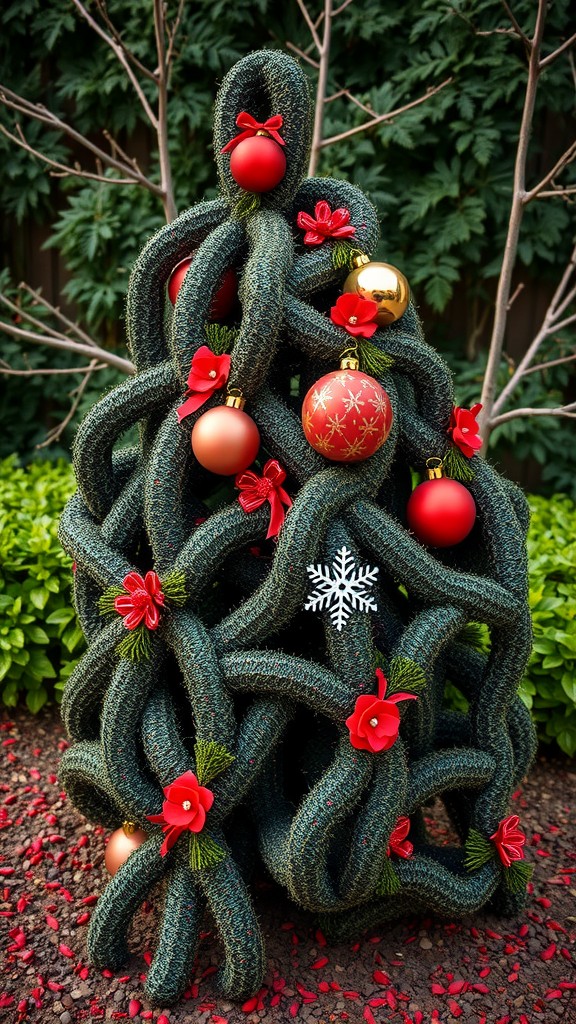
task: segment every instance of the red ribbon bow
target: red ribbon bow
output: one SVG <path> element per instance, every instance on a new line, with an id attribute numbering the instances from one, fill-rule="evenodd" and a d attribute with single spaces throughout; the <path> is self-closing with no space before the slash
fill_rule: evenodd
<path id="1" fill-rule="evenodd" d="M 259 122 L 247 112 L 245 111 L 239 113 L 236 119 L 237 126 L 245 130 L 231 140 L 222 148 L 221 152 L 223 153 L 232 151 L 241 142 L 248 138 L 255 136 L 258 131 L 265 131 L 279 144 L 284 146 L 286 142 L 280 137 L 279 130 L 283 124 L 283 118 L 281 114 L 273 115 L 263 122 Z"/>
<path id="2" fill-rule="evenodd" d="M 235 485 L 243 492 L 239 495 L 238 500 L 245 512 L 250 513 L 263 505 L 266 500 L 270 503 L 271 509 L 267 538 L 276 537 L 280 531 L 285 518 L 285 511 L 282 504 L 292 507 L 292 502 L 288 494 L 281 485 L 286 477 L 286 473 L 277 460 L 268 460 L 264 467 L 262 477 L 249 470 L 237 475 Z"/>
<path id="3" fill-rule="evenodd" d="M 229 376 L 231 360 L 230 355 L 216 356 L 208 346 L 203 345 L 196 352 L 193 357 L 187 383 L 190 395 L 177 411 L 178 421 L 181 422 L 183 418 L 192 414 L 213 395 L 215 391 L 223 387 Z"/>

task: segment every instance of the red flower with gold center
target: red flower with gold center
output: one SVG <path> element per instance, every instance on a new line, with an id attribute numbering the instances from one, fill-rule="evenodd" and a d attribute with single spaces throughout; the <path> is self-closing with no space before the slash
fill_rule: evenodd
<path id="1" fill-rule="evenodd" d="M 394 694 L 384 700 L 388 683 L 381 669 L 376 669 L 376 675 L 378 682 L 378 695 L 362 695 L 357 698 L 353 714 L 345 721 L 350 733 L 350 742 L 356 748 L 378 753 L 391 748 L 398 738 L 400 723 L 400 715 L 396 705 L 400 700 L 417 699 L 416 695 L 402 692 Z"/>
<path id="2" fill-rule="evenodd" d="M 160 850 L 161 856 L 165 856 L 175 843 L 183 831 L 189 830 L 194 833 L 201 833 L 206 821 L 206 813 L 212 806 L 214 799 L 212 791 L 200 785 L 196 776 L 192 771 L 188 770 L 164 788 L 165 799 L 162 806 L 162 813 L 158 815 L 147 815 L 149 821 L 162 825 L 165 837 Z"/>
<path id="3" fill-rule="evenodd" d="M 345 293 L 338 298 L 335 306 L 330 309 L 330 318 L 333 323 L 344 328 L 350 335 L 371 338 L 377 329 L 375 318 L 378 313 L 378 306 L 376 302 L 362 298 L 354 293 Z"/>
<path id="4" fill-rule="evenodd" d="M 483 442 L 479 434 L 479 425 L 475 419 L 482 408 L 482 404 L 477 403 L 468 410 L 462 407 L 453 406 L 448 433 L 454 443 L 467 458 L 471 458 L 482 446 Z"/>
<path id="5" fill-rule="evenodd" d="M 130 630 L 136 629 L 143 620 L 147 629 L 154 630 L 158 627 L 160 620 L 160 608 L 164 607 L 165 598 L 158 575 L 153 571 L 148 571 L 144 578 L 138 573 L 134 571 L 124 576 L 123 585 L 127 593 L 119 595 L 114 599 L 114 609 L 123 616 L 124 626 Z"/>

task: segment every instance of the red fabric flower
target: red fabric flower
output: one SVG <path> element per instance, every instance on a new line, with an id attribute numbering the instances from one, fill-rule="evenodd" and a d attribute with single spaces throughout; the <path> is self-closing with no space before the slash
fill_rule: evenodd
<path id="1" fill-rule="evenodd" d="M 148 629 L 153 630 L 157 628 L 160 621 L 159 609 L 164 605 L 165 598 L 161 588 L 161 582 L 155 571 L 148 571 L 144 579 L 138 572 L 131 572 L 123 580 L 123 585 L 127 592 L 116 597 L 114 603 L 115 610 L 124 617 L 124 624 L 127 629 L 132 630 L 138 627 L 143 620 Z"/>
<path id="2" fill-rule="evenodd" d="M 410 829 L 410 819 L 406 816 L 399 817 L 393 830 L 390 836 L 387 852 L 388 857 L 392 853 L 405 859 L 410 858 L 413 852 L 413 844 L 406 838 Z"/>
<path id="3" fill-rule="evenodd" d="M 263 122 L 259 122 L 251 115 L 247 111 L 240 112 L 236 119 L 236 126 L 246 129 L 231 140 L 222 148 L 221 153 L 229 152 L 235 149 L 238 144 L 246 139 L 255 136 L 259 130 L 266 131 L 279 145 L 285 146 L 285 141 L 280 137 L 279 130 L 283 124 L 283 118 L 280 114 L 272 116 Z"/>
<path id="4" fill-rule="evenodd" d="M 306 232 L 303 241 L 305 245 L 313 246 L 322 244 L 328 238 L 349 238 L 355 234 L 356 228 L 349 224 L 350 218 L 350 212 L 346 207 L 338 208 L 333 213 L 327 201 L 321 200 L 316 204 L 314 212 L 315 219 L 302 210 L 297 214 L 297 226 Z"/>
<path id="5" fill-rule="evenodd" d="M 524 852 L 523 847 L 526 841 L 526 836 L 518 827 L 520 818 L 516 815 L 511 815 L 501 821 L 496 832 L 489 838 L 495 843 L 499 857 L 503 865 L 508 868 L 512 861 L 520 860 L 524 859 Z"/>
<path id="6" fill-rule="evenodd" d="M 350 733 L 350 742 L 357 749 L 363 749 L 377 753 L 392 747 L 398 736 L 400 721 L 400 715 L 396 705 L 399 701 L 407 699 L 417 699 L 416 695 L 401 692 L 394 694 L 385 700 L 387 681 L 381 669 L 376 669 L 376 675 L 378 682 L 378 696 L 370 695 L 362 695 L 357 698 L 353 714 L 345 721 Z"/>
<path id="7" fill-rule="evenodd" d="M 377 329 L 377 325 L 374 319 L 378 312 L 378 306 L 376 302 L 362 298 L 354 293 L 345 293 L 339 297 L 334 307 L 330 311 L 330 317 L 333 323 L 344 328 L 348 333 L 354 336 L 371 337 Z"/>
<path id="8" fill-rule="evenodd" d="M 189 770 L 181 775 L 164 789 L 165 798 L 161 814 L 146 816 L 151 822 L 162 824 L 165 838 L 160 849 L 161 856 L 165 856 L 175 843 L 183 831 L 188 830 L 195 833 L 201 832 L 205 824 L 207 811 L 211 808 L 214 798 L 212 791 L 199 785 L 197 776 Z"/>
<path id="9" fill-rule="evenodd" d="M 268 460 L 264 466 L 262 478 L 252 471 L 246 471 L 237 475 L 234 483 L 241 491 L 238 500 L 245 512 L 250 513 L 260 507 L 266 501 L 270 502 L 271 510 L 267 538 L 277 537 L 285 518 L 283 504 L 291 508 L 292 500 L 281 485 L 286 477 L 286 473 L 277 460 Z"/>
<path id="10" fill-rule="evenodd" d="M 454 443 L 466 457 L 471 458 L 482 446 L 483 442 L 479 436 L 479 426 L 475 418 L 482 408 L 482 404 L 477 403 L 468 410 L 461 407 L 453 406 L 448 433 Z"/>
<path id="11" fill-rule="evenodd" d="M 208 346 L 203 345 L 197 350 L 192 359 L 187 384 L 191 396 L 178 408 L 177 412 L 179 423 L 185 417 L 193 413 L 213 395 L 215 391 L 223 387 L 227 381 L 230 372 L 231 356 L 226 354 L 219 356 L 214 354 Z"/>

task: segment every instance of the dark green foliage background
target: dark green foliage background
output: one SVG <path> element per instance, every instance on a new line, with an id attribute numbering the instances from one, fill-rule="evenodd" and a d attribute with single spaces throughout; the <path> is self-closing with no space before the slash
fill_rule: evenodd
<path id="1" fill-rule="evenodd" d="M 523 49 L 519 41 L 503 34 L 476 35 L 506 24 L 499 0 L 409 3 L 393 6 L 363 0 L 348 7 L 334 22 L 329 95 L 345 86 L 377 112 L 401 106 L 451 76 L 454 82 L 427 102 L 394 120 L 324 149 L 318 173 L 350 179 L 371 197 L 382 214 L 381 256 L 403 268 L 425 313 L 428 338 L 457 364 L 487 302 L 491 302 L 506 232 L 514 157 L 526 75 Z M 52 225 L 49 245 L 60 251 L 70 277 L 63 291 L 93 335 L 111 346 L 123 347 L 123 306 L 129 268 L 146 238 L 163 222 L 161 204 L 142 189 L 50 178 L 42 164 L 0 137 L 0 186 L 5 214 L 3 228 L 13 282 L 27 277 L 25 235 L 30 219 Z M 19 0 L 5 7 L 0 47 L 2 78 L 10 88 L 44 104 L 102 144 L 101 128 L 107 127 L 131 153 L 149 154 L 147 172 L 157 178 L 154 142 L 135 96 L 114 55 L 77 16 L 69 0 L 56 0 L 47 7 L 41 0 Z M 285 48 L 288 40 L 305 50 L 310 38 L 296 2 L 279 6 L 268 0 L 239 0 L 235 4 L 198 0 L 186 5 L 171 85 L 170 148 L 179 210 L 215 194 L 215 170 L 211 151 L 212 103 L 222 74 L 241 56 L 264 45 Z M 57 422 L 69 404 L 62 381 L 45 378 L 40 387 L 27 384 L 24 404 L 21 381 L 3 381 L 6 395 L 0 414 L 0 454 L 32 454 L 48 423 Z M 559 156 L 571 134 L 574 90 L 569 62 L 561 58 L 541 77 L 531 152 L 531 173 L 534 183 Z M 561 201 L 536 202 L 527 210 L 518 255 L 527 280 L 556 280 L 569 252 L 574 223 L 570 208 Z M 151 4 L 114 0 L 109 11 L 130 49 L 151 68 L 155 57 Z M 364 122 L 366 115 L 343 97 L 326 107 L 325 138 Z M 566 37 L 570 23 L 568 0 L 556 0 L 548 14 L 545 53 Z M 25 124 L 27 139 L 59 159 L 71 159 L 66 141 L 34 124 Z M 32 350 L 24 364 L 18 346 L 9 342 L 5 357 L 13 365 L 66 365 L 70 357 Z M 535 8 L 528 0 L 518 0 L 513 7 L 521 26 L 531 32 Z M 455 295 L 464 296 L 465 313 L 449 329 L 448 314 Z M 543 427 L 523 424 L 518 427 L 530 451 Z M 546 421 L 546 433 L 555 429 L 554 452 L 564 451 L 564 426 Z M 570 477 L 559 454 L 551 487 Z M 542 404 L 559 380 L 536 382 Z M 25 413 L 15 424 L 11 409 L 25 405 Z M 0 108 L 2 122 L 12 125 L 12 114 Z M 97 388 L 119 379 L 113 374 Z M 92 390 L 81 408 L 94 401 Z M 143 89 L 153 98 L 148 81 Z"/>

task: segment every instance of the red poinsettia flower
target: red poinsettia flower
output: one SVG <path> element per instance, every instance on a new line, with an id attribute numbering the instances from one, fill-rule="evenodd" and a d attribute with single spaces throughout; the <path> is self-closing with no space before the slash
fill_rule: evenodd
<path id="1" fill-rule="evenodd" d="M 227 381 L 230 372 L 231 356 L 226 354 L 219 356 L 214 353 L 209 347 L 204 345 L 197 350 L 192 359 L 187 384 L 190 397 L 178 408 L 177 412 L 179 423 L 185 417 L 193 413 L 212 396 L 216 390 L 222 388 Z"/>
<path id="2" fill-rule="evenodd" d="M 238 500 L 244 511 L 248 513 L 252 512 L 268 501 L 270 505 L 270 517 L 267 538 L 276 537 L 279 533 L 285 518 L 285 512 L 283 506 L 291 507 L 292 501 L 285 489 L 281 486 L 286 477 L 286 472 L 277 460 L 268 460 L 263 468 L 263 474 L 260 478 L 254 471 L 245 471 L 237 475 L 235 479 L 235 484 L 241 491 Z"/>
<path id="3" fill-rule="evenodd" d="M 448 433 L 454 443 L 466 457 L 471 458 L 482 446 L 483 442 L 479 435 L 479 425 L 476 421 L 476 417 L 482 408 L 482 404 L 477 403 L 468 410 L 461 407 L 453 406 Z"/>
<path id="4" fill-rule="evenodd" d="M 356 228 L 349 224 L 351 213 L 346 207 L 338 208 L 333 213 L 327 201 L 321 200 L 316 204 L 314 212 L 315 219 L 304 211 L 300 211 L 297 216 L 297 226 L 306 232 L 303 241 L 305 245 L 321 245 L 328 238 L 349 238 L 355 234 Z"/>
<path id="5" fill-rule="evenodd" d="M 157 629 L 160 621 L 159 609 L 164 605 L 165 597 L 162 591 L 160 579 L 155 571 L 148 571 L 144 579 L 138 572 L 131 572 L 123 580 L 123 585 L 127 592 L 116 597 L 114 603 L 115 610 L 124 617 L 124 626 L 130 630 L 137 628 L 143 620 L 146 627 L 151 630 Z"/>
<path id="6" fill-rule="evenodd" d="M 162 806 L 162 814 L 147 816 L 148 820 L 162 825 L 165 838 L 160 849 L 161 856 L 165 856 L 175 843 L 183 831 L 188 830 L 194 833 L 200 833 L 205 825 L 206 813 L 212 806 L 214 798 L 212 791 L 200 785 L 196 776 L 192 771 L 188 770 L 164 788 L 165 799 Z"/>
<path id="7" fill-rule="evenodd" d="M 406 816 L 399 817 L 393 830 L 390 836 L 387 852 L 388 857 L 392 853 L 405 859 L 410 858 L 413 852 L 413 844 L 406 838 L 410 829 L 410 819 Z"/>
<path id="8" fill-rule="evenodd" d="M 330 317 L 333 323 L 344 328 L 348 333 L 354 336 L 371 337 L 377 329 L 377 325 L 374 319 L 378 312 L 378 306 L 376 302 L 362 298 L 354 293 L 345 293 L 339 297 L 334 307 L 330 311 Z"/>
<path id="9" fill-rule="evenodd" d="M 384 699 L 387 686 L 387 681 L 381 669 L 376 669 L 376 675 L 378 682 L 378 695 L 362 695 L 357 698 L 353 714 L 345 721 L 350 733 L 350 742 L 357 749 L 362 749 L 377 753 L 392 747 L 398 737 L 400 722 L 400 715 L 396 705 L 399 701 L 407 699 L 417 699 L 416 695 L 401 692 Z"/>
<path id="10" fill-rule="evenodd" d="M 512 861 L 520 860 L 524 859 L 524 852 L 523 847 L 526 841 L 526 837 L 519 827 L 519 817 L 516 815 L 511 815 L 501 821 L 496 832 L 489 838 L 495 843 L 498 854 L 503 865 L 508 868 Z"/>

